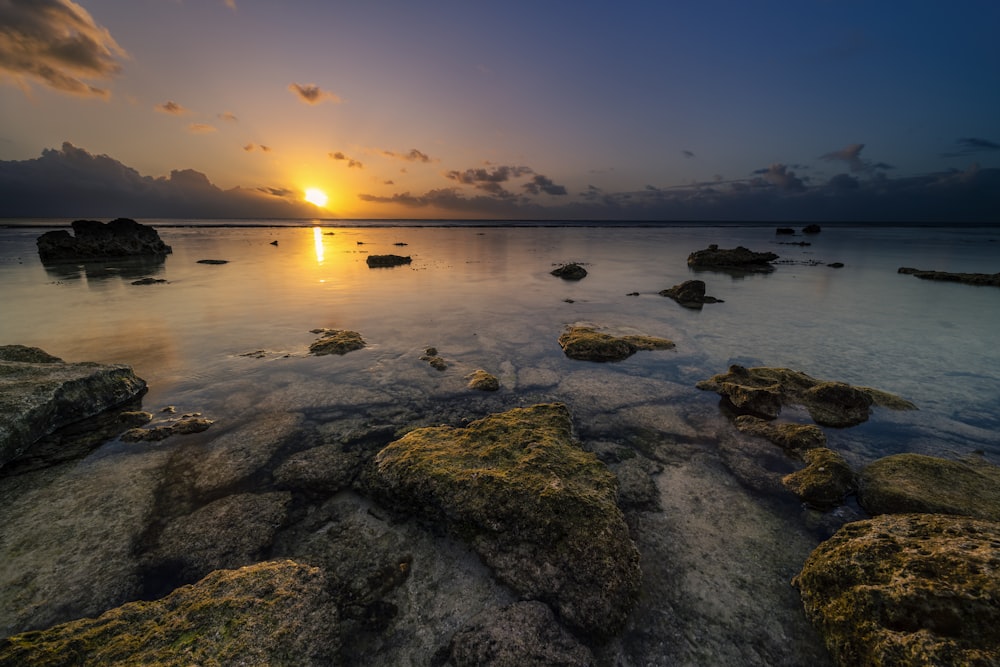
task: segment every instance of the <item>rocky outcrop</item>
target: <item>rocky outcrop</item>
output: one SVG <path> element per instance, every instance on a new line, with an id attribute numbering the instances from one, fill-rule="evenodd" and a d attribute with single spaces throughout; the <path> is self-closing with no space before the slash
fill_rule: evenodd
<path id="1" fill-rule="evenodd" d="M 840 665 L 976 665 L 984 667 L 1000 664 L 1000 582 L 997 546 L 1000 542 L 1000 523 L 944 515 L 924 514 L 886 515 L 845 525 L 811 554 L 793 584 L 799 588 L 806 613 L 823 636 L 829 650 Z"/>
<path id="2" fill-rule="evenodd" d="M 366 343 L 358 332 L 348 330 L 328 329 L 314 329 L 310 332 L 322 336 L 311 344 L 309 350 L 311 354 L 318 356 L 333 354 L 342 355 L 365 347 Z"/>
<path id="3" fill-rule="evenodd" d="M 861 471 L 859 483 L 859 502 L 870 514 L 897 513 L 933 513 L 963 515 L 1000 522 L 1000 467 L 984 461 L 958 461 L 910 453 L 889 456 L 875 461 Z"/>
<path id="4" fill-rule="evenodd" d="M 387 268 L 410 264 L 413 259 L 409 256 L 403 256 L 391 254 L 385 255 L 369 255 L 366 259 L 366 263 L 369 268 Z"/>
<path id="5" fill-rule="evenodd" d="M 817 234 L 821 232 L 821 225 L 815 224 L 810 224 L 804 227 L 801 231 L 805 234 Z"/>
<path id="6" fill-rule="evenodd" d="M 698 389 L 715 391 L 726 399 L 737 411 L 768 419 L 776 419 L 783 404 L 803 405 L 817 424 L 834 427 L 854 426 L 868 420 L 873 405 L 898 410 L 917 409 L 913 404 L 892 394 L 867 387 L 857 387 L 845 383 L 817 380 L 804 373 L 788 369 L 763 367 L 749 368 L 733 364 L 728 372 L 697 383 Z"/>
<path id="7" fill-rule="evenodd" d="M 447 369 L 448 365 L 446 360 L 440 356 L 436 347 L 428 347 L 420 358 L 420 360 L 425 361 L 433 368 L 439 371 L 443 371 Z"/>
<path id="8" fill-rule="evenodd" d="M 158 424 L 150 428 L 132 427 L 120 436 L 124 442 L 159 441 L 176 434 L 183 435 L 202 432 L 208 429 L 214 422 L 199 415 L 183 415 L 181 418 Z"/>
<path id="9" fill-rule="evenodd" d="M 712 244 L 707 249 L 693 252 L 689 256 L 687 261 L 688 265 L 694 268 L 715 269 L 732 269 L 753 272 L 768 272 L 773 270 L 772 262 L 778 259 L 779 255 L 769 252 L 755 252 L 741 246 L 731 249 L 720 249 L 717 244 Z"/>
<path id="10" fill-rule="evenodd" d="M 128 365 L 104 365 L 90 362 L 67 363 L 39 349 L 16 345 L 0 346 L 0 466 L 20 455 L 37 440 L 61 427 L 89 418 L 126 403 L 142 394 L 146 388 L 146 382 L 137 377 Z"/>
<path id="11" fill-rule="evenodd" d="M 566 355 L 572 359 L 602 362 L 623 360 L 642 350 L 662 350 L 675 348 L 675 344 L 666 339 L 637 335 L 630 335 L 619 337 L 597 331 L 591 327 L 576 326 L 568 328 L 557 340 Z"/>
<path id="12" fill-rule="evenodd" d="M 551 275 L 567 280 L 580 280 L 587 276 L 587 272 L 585 268 L 579 264 L 575 263 L 571 263 L 569 264 L 562 265 L 551 271 Z"/>
<path id="13" fill-rule="evenodd" d="M 593 654 L 575 638 L 558 624 L 552 612 L 545 604 L 535 601 L 515 603 L 497 611 L 488 617 L 469 625 L 455 634 L 450 645 L 450 664 L 456 667 L 502 667 L 507 666 L 540 667 L 591 667 L 596 664 Z"/>
<path id="14" fill-rule="evenodd" d="M 808 505 L 822 509 L 831 508 L 841 503 L 845 497 L 855 489 L 855 478 L 852 470 L 844 458 L 838 453 L 826 447 L 819 447 L 805 451 L 803 457 L 806 463 L 806 467 L 782 478 L 783 485 Z"/>
<path id="15" fill-rule="evenodd" d="M 750 415 L 738 415 L 734 421 L 737 429 L 744 433 L 764 438 L 777 445 L 790 454 L 800 455 L 807 450 L 825 446 L 827 441 L 826 436 L 820 428 L 813 424 L 782 423 L 776 424 L 764 419 Z"/>
<path id="16" fill-rule="evenodd" d="M 961 283 L 980 286 L 1000 286 L 1000 273 L 991 274 L 977 273 L 960 273 L 918 269 L 907 267 L 902 267 L 898 269 L 898 273 L 903 274 L 909 274 L 921 279 Z"/>
<path id="17" fill-rule="evenodd" d="M 562 404 L 541 404 L 488 416 L 460 429 L 446 426 L 415 429 L 376 454 L 368 482 L 371 492 L 390 506 L 444 525 L 454 534 L 469 542 L 498 578 L 526 597 L 549 603 L 567 625 L 604 637 L 620 630 L 635 601 L 640 580 L 639 556 L 617 503 L 616 477 L 591 453 L 582 450 L 573 439 L 569 412 Z"/>
<path id="18" fill-rule="evenodd" d="M 78 665 L 192 665 L 317 666 L 339 664 L 340 639 L 336 607 L 332 604 L 324 575 L 319 569 L 289 561 L 262 563 L 236 570 L 218 570 L 195 584 L 179 588 L 163 599 L 152 602 L 133 602 L 109 611 L 96 618 L 68 622 L 46 630 L 23 633 L 0 641 L 0 666 L 68 667 Z"/>
<path id="19" fill-rule="evenodd" d="M 72 223 L 73 235 L 65 230 L 55 230 L 44 233 L 36 241 L 40 259 L 44 262 L 76 261 L 139 256 L 164 256 L 173 250 L 161 240 L 155 229 L 127 218 L 118 218 L 106 224 L 91 220 L 77 220 Z"/>
<path id="20" fill-rule="evenodd" d="M 499 380 L 493 375 L 484 370 L 479 369 L 475 371 L 467 377 L 468 381 L 468 388 L 483 391 L 495 391 L 499 390 L 500 386 Z"/>
<path id="21" fill-rule="evenodd" d="M 706 303 L 720 303 L 723 301 L 714 297 L 706 295 L 706 285 L 704 281 L 698 280 L 689 280 L 659 292 L 661 296 L 671 298 L 676 301 L 681 305 L 688 308 L 699 309 Z"/>

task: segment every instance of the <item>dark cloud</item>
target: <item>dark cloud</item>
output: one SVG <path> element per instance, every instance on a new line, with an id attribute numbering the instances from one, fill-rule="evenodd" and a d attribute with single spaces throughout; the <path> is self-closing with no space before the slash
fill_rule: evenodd
<path id="1" fill-rule="evenodd" d="M 689 158 L 693 158 L 695 155 L 692 151 L 688 150 L 682 150 L 681 152 L 684 157 Z"/>
<path id="2" fill-rule="evenodd" d="M 541 192 L 555 196 L 566 195 L 567 191 L 565 187 L 561 185 L 556 185 L 552 180 L 545 176 L 540 174 L 535 174 L 531 180 L 522 186 L 528 193 L 537 195 Z"/>
<path id="3" fill-rule="evenodd" d="M 247 152 L 251 152 L 256 150 L 260 150 L 262 152 L 271 152 L 271 147 L 264 145 L 260 145 L 252 143 L 249 143 L 243 146 L 243 150 Z"/>
<path id="4" fill-rule="evenodd" d="M 567 195 L 566 187 L 556 184 L 546 176 L 536 173 L 531 167 L 502 165 L 497 166 L 467 169 L 463 171 L 455 170 L 444 173 L 445 177 L 465 185 L 469 185 L 499 197 L 511 198 L 516 196 L 504 188 L 503 184 L 515 179 L 527 176 L 532 176 L 529 181 L 520 186 L 530 194 L 536 195 L 543 193 L 554 195 Z"/>
<path id="5" fill-rule="evenodd" d="M 820 159 L 831 161 L 842 161 L 847 163 L 852 172 L 857 172 L 864 171 L 870 166 L 861 159 L 860 154 L 866 144 L 852 144 L 840 150 L 827 153 L 821 156 Z"/>
<path id="6" fill-rule="evenodd" d="M 168 101 L 154 107 L 156 110 L 165 113 L 173 115 L 182 115 L 189 112 L 186 108 L 179 104 L 173 101 Z"/>
<path id="7" fill-rule="evenodd" d="M 306 84 L 290 83 L 287 89 L 297 95 L 300 100 L 308 104 L 314 105 L 329 100 L 338 104 L 341 100 L 338 96 L 331 92 L 322 90 L 317 84 Z"/>
<path id="8" fill-rule="evenodd" d="M 1000 144 L 986 139 L 970 137 L 959 138 L 956 142 L 960 148 L 956 151 L 944 153 L 941 156 L 950 158 L 957 157 L 964 157 L 973 154 L 983 152 L 990 152 L 1000 150 Z"/>
<path id="9" fill-rule="evenodd" d="M 839 174 L 830 179 L 829 186 L 835 190 L 854 190 L 859 188 L 860 184 L 857 178 L 853 177 L 848 174 Z"/>
<path id="10" fill-rule="evenodd" d="M 805 190 L 805 185 L 802 179 L 796 176 L 786 165 L 778 163 L 779 164 L 773 164 L 765 170 L 758 170 L 754 172 L 762 174 L 764 180 L 774 186 L 779 190 L 789 192 L 801 192 Z"/>
<path id="11" fill-rule="evenodd" d="M 348 168 L 355 168 L 362 169 L 363 165 L 361 162 L 349 157 L 342 152 L 339 151 L 328 153 L 330 158 L 339 161 L 346 161 Z"/>
<path id="12" fill-rule="evenodd" d="M 129 217 L 138 218 L 174 217 L 179 218 L 306 218 L 315 216 L 314 207 L 300 200 L 296 192 L 283 187 L 263 188 L 235 188 L 223 190 L 211 183 L 205 174 L 192 169 L 173 170 L 167 178 L 144 176 L 107 155 L 94 155 L 67 142 L 59 149 L 46 149 L 39 158 L 20 161 L 0 161 L 0 194 L 4 215 L 12 217 L 97 218 Z"/>
<path id="13" fill-rule="evenodd" d="M 108 97 L 108 90 L 86 82 L 86 80 L 108 80 L 121 70 L 119 61 L 127 57 L 126 53 L 115 41 L 108 30 L 99 25 L 85 9 L 71 0 L 3 0 L 0 5 L 0 78 L 5 74 L 23 87 L 27 87 L 27 81 L 35 81 L 61 92 L 84 96 Z"/>
<path id="14" fill-rule="evenodd" d="M 382 151 L 383 155 L 390 158 L 404 161 L 413 162 L 429 163 L 433 160 L 426 154 L 415 148 L 405 153 L 394 153 L 396 152 L 386 150 Z"/>

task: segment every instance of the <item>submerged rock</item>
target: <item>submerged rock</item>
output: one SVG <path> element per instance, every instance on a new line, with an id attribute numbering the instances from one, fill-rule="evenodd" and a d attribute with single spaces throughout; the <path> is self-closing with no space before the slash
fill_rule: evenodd
<path id="1" fill-rule="evenodd" d="M 688 308 L 699 309 L 706 303 L 721 303 L 722 301 L 714 297 L 706 295 L 706 285 L 704 281 L 698 280 L 689 280 L 659 292 L 660 296 L 669 297 L 676 301 L 681 305 Z"/>
<path id="2" fill-rule="evenodd" d="M 817 224 L 813 223 L 806 226 L 801 231 L 806 234 L 816 234 L 821 232 L 821 226 Z"/>
<path id="3" fill-rule="evenodd" d="M 136 256 L 163 256 L 172 252 L 171 248 L 162 241 L 155 229 L 127 218 L 118 218 L 106 224 L 91 220 L 76 220 L 71 224 L 75 236 L 64 230 L 49 231 L 41 235 L 36 242 L 40 259 L 44 262 L 75 261 Z"/>
<path id="4" fill-rule="evenodd" d="M 798 454 L 811 449 L 825 446 L 827 441 L 826 436 L 820 428 L 813 424 L 804 424 L 790 423 L 774 424 L 764 419 L 750 415 L 739 415 L 734 422 L 737 428 L 744 433 L 765 438 L 790 453 Z"/>
<path id="5" fill-rule="evenodd" d="M 348 352 L 364 348 L 366 343 L 358 332 L 347 330 L 325 329 L 314 329 L 310 333 L 322 334 L 320 338 L 313 342 L 309 349 L 310 353 L 319 356 L 331 354 L 343 355 Z"/>
<path id="6" fill-rule="evenodd" d="M 767 271 L 772 271 L 774 267 L 770 263 L 780 257 L 772 252 L 755 252 L 741 246 L 731 249 L 720 249 L 716 244 L 712 244 L 707 249 L 694 252 L 689 255 L 687 262 L 689 266 L 696 268 L 712 268 L 735 269 L 754 272 Z"/>
<path id="7" fill-rule="evenodd" d="M 896 513 L 933 513 L 963 515 L 1000 522 L 1000 467 L 984 461 L 966 462 L 908 453 L 884 457 L 875 461 L 861 471 L 859 487 L 859 503 L 871 514 Z"/>
<path id="8" fill-rule="evenodd" d="M 369 268 L 386 268 L 410 264 L 413 259 L 409 256 L 402 256 L 391 254 L 385 255 L 370 255 L 366 258 L 366 262 Z"/>
<path id="9" fill-rule="evenodd" d="M 636 599 L 640 581 L 639 556 L 617 503 L 616 477 L 591 453 L 583 451 L 573 439 L 569 412 L 563 404 L 541 404 L 488 416 L 460 429 L 446 426 L 415 429 L 377 454 L 369 482 L 372 491 L 389 505 L 440 523 L 472 545 L 500 579 L 526 597 L 546 602 L 555 608 L 564 622 L 586 632 L 607 636 L 621 628 Z"/>
<path id="10" fill-rule="evenodd" d="M 728 400 L 737 410 L 768 419 L 776 418 L 783 404 L 802 404 L 817 424 L 834 427 L 854 426 L 868 420 L 872 406 L 901 410 L 917 409 L 913 404 L 892 394 L 867 387 L 857 387 L 844 383 L 818 380 L 802 372 L 781 368 L 757 367 L 748 369 L 734 364 L 728 372 L 697 383 L 697 388 L 714 391 Z"/>
<path id="11" fill-rule="evenodd" d="M 137 427 L 131 428 L 120 436 L 123 442 L 159 441 L 176 434 L 190 434 L 205 431 L 215 422 L 199 416 L 185 416 L 167 424 L 160 424 L 148 429 Z M 151 420 L 152 415 L 147 422 Z"/>
<path id="12" fill-rule="evenodd" d="M 828 648 L 840 665 L 1000 665 L 1000 560 L 996 546 L 1000 543 L 1000 523 L 942 515 L 900 513 L 847 524 L 811 554 L 793 584 L 799 588 L 807 615 L 823 636 Z"/>
<path id="13" fill-rule="evenodd" d="M 106 365 L 89 362 L 67 363 L 39 349 L 18 345 L 0 346 L 0 466 L 22 454 L 37 440 L 61 427 L 89 418 L 126 403 L 145 392 L 146 382 L 135 375 L 131 367 L 124 365 Z"/>
<path id="14" fill-rule="evenodd" d="M 909 274 L 921 279 L 963 283 L 966 284 L 982 286 L 1000 286 L 1000 273 L 991 274 L 977 273 L 963 273 L 947 272 L 931 270 L 923 270 L 907 267 L 900 267 L 897 272 L 901 274 Z"/>
<path id="15" fill-rule="evenodd" d="M 585 268 L 579 264 L 575 263 L 562 265 L 551 271 L 551 275 L 567 280 L 580 280 L 587 276 L 587 272 Z"/>
<path id="16" fill-rule="evenodd" d="M 500 387 L 499 380 L 493 375 L 484 370 L 479 369 L 467 376 L 468 381 L 468 388 L 483 391 L 497 391 Z"/>
<path id="17" fill-rule="evenodd" d="M 636 335 L 617 337 L 595 331 L 593 328 L 580 326 L 570 327 L 559 337 L 558 341 L 566 356 L 577 360 L 598 361 L 619 361 L 629 357 L 639 350 L 661 350 L 674 348 L 676 344 L 666 339 Z"/>
<path id="18" fill-rule="evenodd" d="M 806 463 L 806 467 L 782 478 L 783 485 L 810 506 L 821 508 L 831 508 L 841 503 L 845 497 L 855 489 L 855 480 L 853 472 L 842 455 L 826 447 L 818 447 L 805 451 L 803 457 Z"/>
<path id="19" fill-rule="evenodd" d="M 115 665 L 224 665 L 320 666 L 339 663 L 340 640 L 337 611 L 328 593 L 326 579 L 318 568 L 287 561 L 267 562 L 235 570 L 217 570 L 195 584 L 179 588 L 163 599 L 151 602 L 133 602 L 106 612 L 102 616 L 69 622 L 45 630 L 18 634 L 0 642 L 0 665 L 66 666 L 88 664 Z"/>

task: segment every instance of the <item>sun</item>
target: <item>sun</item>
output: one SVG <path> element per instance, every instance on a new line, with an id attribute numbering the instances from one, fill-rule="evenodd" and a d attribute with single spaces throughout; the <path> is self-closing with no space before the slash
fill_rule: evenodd
<path id="1" fill-rule="evenodd" d="M 328 201 L 328 196 L 321 190 L 317 188 L 309 188 L 305 190 L 305 201 L 313 204 L 318 207 L 325 207 Z"/>

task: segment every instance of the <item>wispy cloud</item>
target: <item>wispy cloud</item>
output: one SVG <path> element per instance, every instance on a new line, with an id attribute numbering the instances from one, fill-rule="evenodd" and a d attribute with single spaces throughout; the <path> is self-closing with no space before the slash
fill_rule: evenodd
<path id="1" fill-rule="evenodd" d="M 270 146 L 256 144 L 252 143 L 249 143 L 243 146 L 243 150 L 247 152 L 252 152 L 256 150 L 260 150 L 262 152 L 270 152 L 271 150 Z"/>
<path id="2" fill-rule="evenodd" d="M 383 155 L 390 158 L 410 162 L 415 162 L 428 163 L 433 160 L 425 153 L 415 148 L 405 153 L 398 153 L 387 150 L 382 151 Z"/>
<path id="3" fill-rule="evenodd" d="M 225 112 L 219 113 L 217 117 L 221 120 L 228 122 L 237 122 L 238 118 L 233 112 Z"/>
<path id="4" fill-rule="evenodd" d="M 327 153 L 331 159 L 338 161 L 346 161 L 348 168 L 354 168 L 363 169 L 363 164 L 359 161 L 349 157 L 342 152 L 341 151 Z"/>
<path id="5" fill-rule="evenodd" d="M 983 152 L 987 152 L 1000 151 L 1000 144 L 983 138 L 966 137 L 955 140 L 959 148 L 955 151 L 943 153 L 942 157 L 962 157 Z"/>
<path id="6" fill-rule="evenodd" d="M 192 123 L 188 126 L 188 130 L 192 133 L 199 134 L 206 134 L 216 132 L 217 128 L 209 124 L 203 123 Z"/>
<path id="7" fill-rule="evenodd" d="M 695 155 L 692 151 L 688 150 L 682 150 L 681 152 L 684 157 L 687 158 L 691 158 L 695 157 Z"/>
<path id="8" fill-rule="evenodd" d="M 861 159 L 860 154 L 866 144 L 856 143 L 847 146 L 837 151 L 833 151 L 820 156 L 820 159 L 831 161 L 839 161 L 846 162 L 852 172 L 864 171 L 867 167 L 866 163 Z"/>
<path id="9" fill-rule="evenodd" d="M 154 110 L 164 113 L 175 115 L 182 115 L 190 112 L 189 110 L 174 101 L 167 101 L 156 106 Z"/>
<path id="10" fill-rule="evenodd" d="M 567 191 L 564 186 L 555 184 L 552 180 L 545 176 L 540 174 L 535 174 L 531 180 L 522 186 L 528 193 L 536 195 L 542 193 L 557 196 L 566 195 Z"/>
<path id="11" fill-rule="evenodd" d="M 306 84 L 290 83 L 287 89 L 292 92 L 302 101 L 308 104 L 314 105 L 328 100 L 334 103 L 340 103 L 341 99 L 332 92 L 322 90 L 318 85 L 310 83 Z"/>
<path id="12" fill-rule="evenodd" d="M 35 81 L 60 92 L 89 97 L 109 97 L 110 90 L 85 82 L 89 79 L 108 80 L 121 70 L 120 60 L 129 56 L 118 44 L 107 29 L 99 25 L 85 9 L 71 0 L 42 0 L 20 1 L 4 0 L 0 6 L 0 78 L 8 77 L 27 91 L 27 80 Z"/>

